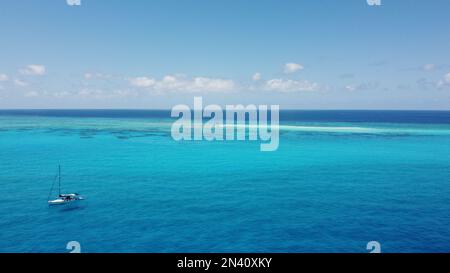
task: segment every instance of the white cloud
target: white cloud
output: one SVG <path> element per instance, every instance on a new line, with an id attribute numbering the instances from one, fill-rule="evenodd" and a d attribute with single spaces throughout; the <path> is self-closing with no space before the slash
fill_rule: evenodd
<path id="1" fill-rule="evenodd" d="M 58 98 L 63 98 L 71 95 L 71 93 L 67 91 L 62 91 L 50 93 L 51 92 L 45 92 L 44 90 L 44 95 L 51 96 Z"/>
<path id="2" fill-rule="evenodd" d="M 168 75 L 159 80 L 154 79 L 146 77 L 140 77 L 134 78 L 130 80 L 130 84 L 135 87 L 146 88 L 158 91 L 170 91 L 193 92 L 219 92 L 230 91 L 234 89 L 235 85 L 232 80 L 216 78 L 200 77 L 188 78 L 183 75 Z"/>
<path id="3" fill-rule="evenodd" d="M 78 95 L 85 97 L 88 97 L 99 98 L 103 97 L 104 93 L 104 91 L 100 89 L 88 89 L 86 88 L 79 91 L 78 90 Z"/>
<path id="4" fill-rule="evenodd" d="M 447 73 L 442 80 L 438 81 L 437 83 L 437 87 L 440 88 L 446 87 L 450 86 L 450 73 Z"/>
<path id="5" fill-rule="evenodd" d="M 445 75 L 444 80 L 445 82 L 450 84 L 450 73 L 449 73 Z"/>
<path id="6" fill-rule="evenodd" d="M 318 90 L 319 86 L 317 83 L 304 80 L 302 81 L 291 80 L 277 79 L 272 79 L 266 82 L 266 89 L 269 90 L 281 92 L 291 92 L 310 91 L 314 91 Z"/>
<path id="7" fill-rule="evenodd" d="M 5 74 L 0 74 L 0 82 L 5 81 L 6 81 L 10 78 Z"/>
<path id="8" fill-rule="evenodd" d="M 31 64 L 22 69 L 19 70 L 20 73 L 24 75 L 45 75 L 46 71 L 46 70 L 45 66 L 41 65 Z"/>
<path id="9" fill-rule="evenodd" d="M 34 91 L 32 91 L 25 93 L 24 96 L 27 97 L 37 97 L 39 95 L 38 92 Z"/>
<path id="10" fill-rule="evenodd" d="M 293 63 L 286 63 L 284 69 L 284 73 L 288 74 L 296 72 L 299 70 L 305 69 L 304 68 L 301 64 Z"/>
<path id="11" fill-rule="evenodd" d="M 261 80 L 261 74 L 258 72 L 256 73 L 252 76 L 252 80 L 254 81 L 258 81 Z"/>
<path id="12" fill-rule="evenodd" d="M 358 86 L 352 85 L 349 85 L 345 86 L 345 89 L 348 91 L 356 91 L 357 87 Z"/>
<path id="13" fill-rule="evenodd" d="M 367 83 L 350 84 L 345 86 L 344 88 L 348 91 L 357 91 L 370 90 L 374 90 L 379 88 L 380 86 L 381 85 L 377 82 L 365 82 Z"/>
<path id="14" fill-rule="evenodd" d="M 84 98 L 97 99 L 112 99 L 123 98 L 138 95 L 136 94 L 138 93 L 127 90 L 120 90 L 122 89 L 114 90 L 105 90 L 94 88 L 84 88 L 74 94 Z M 64 94 L 64 96 L 71 95 L 69 94 Z"/>
<path id="15" fill-rule="evenodd" d="M 71 6 L 80 6 L 81 4 L 81 0 L 66 0 L 66 3 Z"/>
<path id="16" fill-rule="evenodd" d="M 234 87 L 234 83 L 232 80 L 218 79 L 209 78 L 201 77 L 196 77 L 198 78 L 194 78 L 193 84 L 191 87 L 191 91 L 229 91 L 233 89 Z"/>
<path id="17" fill-rule="evenodd" d="M 144 88 L 153 86 L 154 85 L 156 81 L 147 77 L 136 77 L 138 78 L 134 78 L 130 79 L 130 84 L 136 87 L 144 87 Z"/>
<path id="18" fill-rule="evenodd" d="M 15 79 L 14 82 L 15 85 L 18 86 L 23 87 L 28 85 L 27 83 L 18 79 Z"/>
<path id="19" fill-rule="evenodd" d="M 436 66 L 435 64 L 426 64 L 423 66 L 423 70 L 428 71 L 430 71 L 435 70 Z"/>
<path id="20" fill-rule="evenodd" d="M 109 74 L 95 73 L 89 73 L 89 72 L 84 74 L 84 78 L 87 80 L 94 79 L 112 79 L 113 77 L 114 76 Z"/>

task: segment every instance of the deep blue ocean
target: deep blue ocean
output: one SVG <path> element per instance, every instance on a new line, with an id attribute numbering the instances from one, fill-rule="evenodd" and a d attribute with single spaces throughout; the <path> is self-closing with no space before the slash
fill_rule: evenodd
<path id="1" fill-rule="evenodd" d="M 379 241 L 382 252 L 450 252 L 450 112 L 440 111 L 281 111 L 280 116 L 280 146 L 276 152 L 260 152 L 260 142 L 236 141 L 174 141 L 169 133 L 173 119 L 167 111 L 93 110 L 2 110 L 0 115 L 0 252 L 66 252 L 67 241 L 79 241 L 82 252 L 365 252 L 368 241 Z M 68 208 L 48 207 L 47 200 L 59 163 L 62 167 L 62 186 L 64 192 L 79 192 L 86 198 L 78 207 Z"/>

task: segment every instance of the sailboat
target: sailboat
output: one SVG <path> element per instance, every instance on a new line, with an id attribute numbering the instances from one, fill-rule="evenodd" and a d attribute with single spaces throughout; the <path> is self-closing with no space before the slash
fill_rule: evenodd
<path id="1" fill-rule="evenodd" d="M 58 181 L 58 196 L 56 199 L 50 200 L 50 197 L 53 191 L 54 186 L 56 179 L 55 180 L 52 185 L 52 187 L 49 194 L 48 203 L 50 206 L 65 205 L 71 204 L 85 199 L 82 196 L 77 193 L 61 193 L 61 167 L 59 164 L 58 169 L 58 177 L 57 175 Z"/>

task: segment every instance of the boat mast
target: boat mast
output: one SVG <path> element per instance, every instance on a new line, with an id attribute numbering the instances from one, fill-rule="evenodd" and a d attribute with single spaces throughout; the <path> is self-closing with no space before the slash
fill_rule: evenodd
<path id="1" fill-rule="evenodd" d="M 59 197 L 61 194 L 61 167 L 62 166 L 58 165 L 59 169 L 58 167 L 58 174 L 59 172 L 58 179 L 58 183 L 59 187 L 58 185 L 59 193 Z"/>

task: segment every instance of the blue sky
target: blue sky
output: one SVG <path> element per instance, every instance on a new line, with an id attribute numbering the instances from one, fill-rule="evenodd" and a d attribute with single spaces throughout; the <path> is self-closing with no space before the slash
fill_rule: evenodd
<path id="1" fill-rule="evenodd" d="M 450 1 L 444 0 L 421 1 L 381 0 L 382 6 L 369 6 L 365 0 L 279 1 L 197 0 L 128 1 L 112 0 L 82 0 L 79 6 L 68 5 L 65 0 L 4 0 L 0 5 L 0 108 L 168 108 L 181 103 L 192 104 L 193 96 L 203 96 L 205 103 L 226 104 L 279 104 L 282 109 L 450 109 Z"/>

